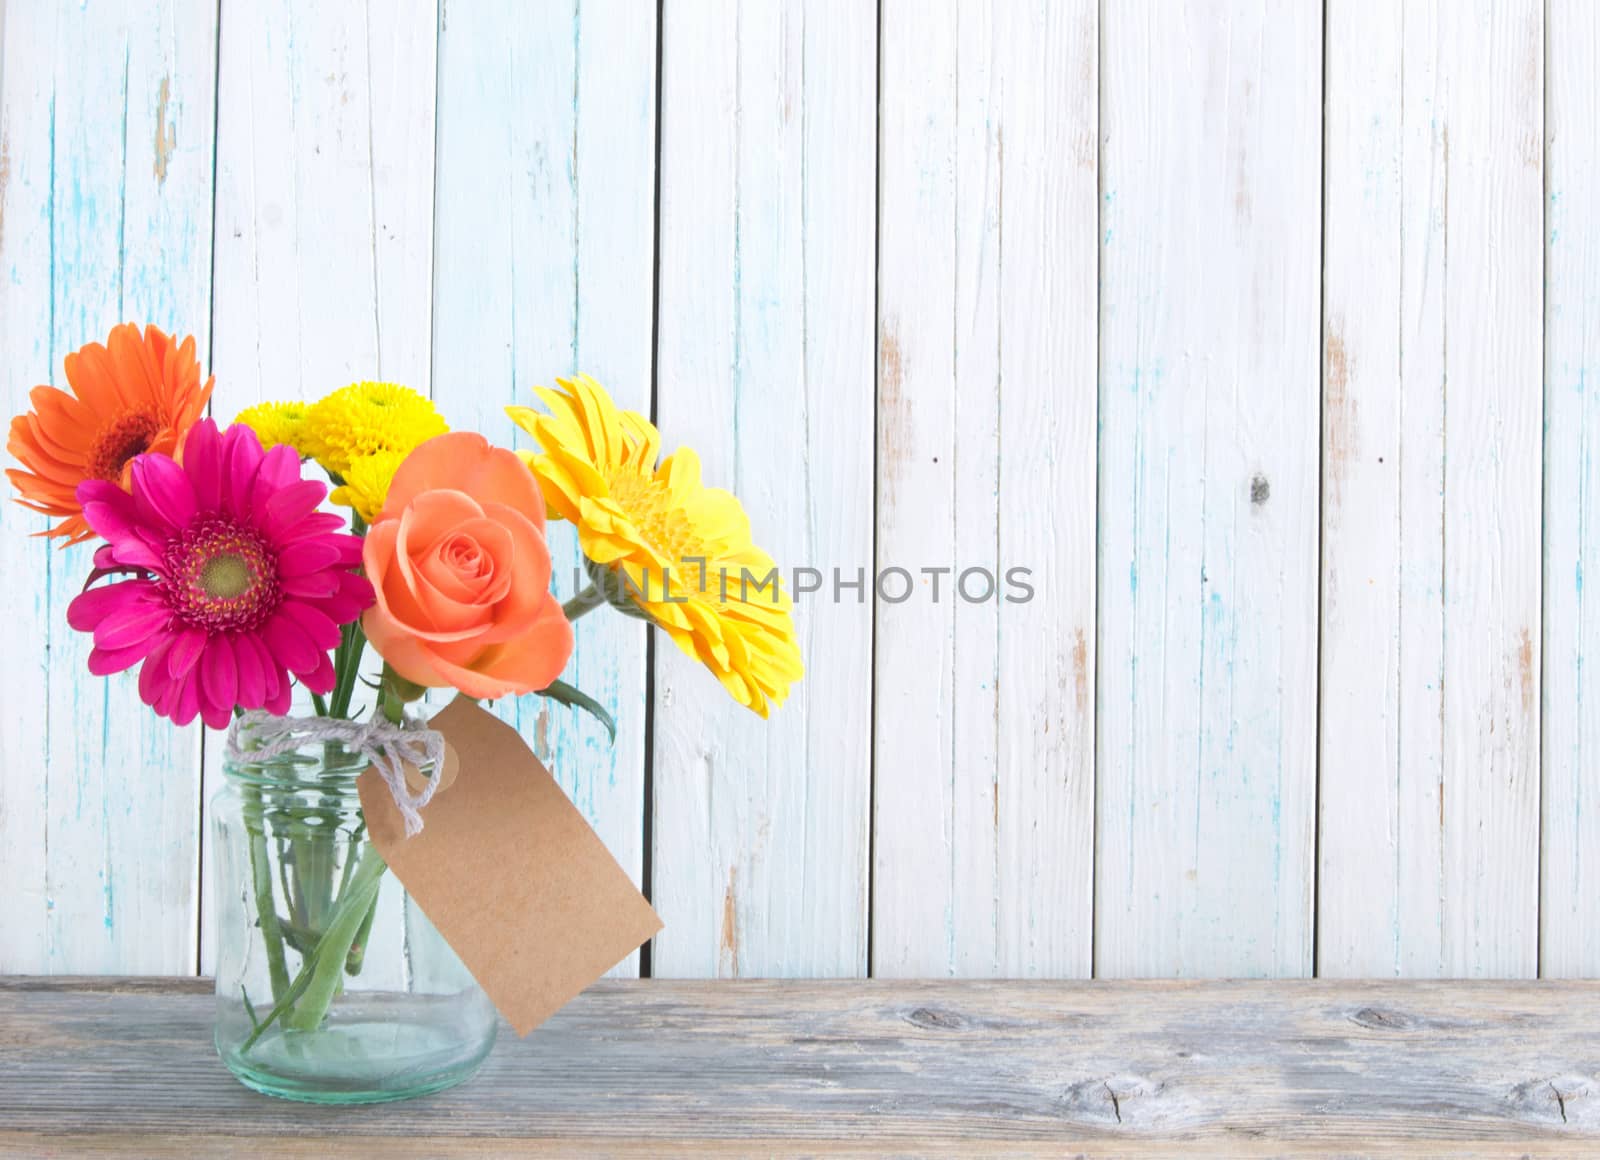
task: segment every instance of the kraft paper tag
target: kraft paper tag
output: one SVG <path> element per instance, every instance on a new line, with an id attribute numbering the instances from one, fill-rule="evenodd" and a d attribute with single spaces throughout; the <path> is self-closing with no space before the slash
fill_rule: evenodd
<path id="1" fill-rule="evenodd" d="M 659 918 L 585 820 L 515 730 L 465 698 L 458 698 L 429 721 L 458 757 L 455 780 L 422 810 L 424 830 L 409 839 L 388 787 L 372 768 L 357 780 L 369 838 L 392 871 L 520 1036 L 529 1032 L 662 928 Z"/>

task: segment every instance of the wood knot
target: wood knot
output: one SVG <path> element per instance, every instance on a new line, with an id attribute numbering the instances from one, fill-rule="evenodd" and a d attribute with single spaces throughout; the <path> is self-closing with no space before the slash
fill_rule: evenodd
<path id="1" fill-rule="evenodd" d="M 1270 497 L 1271 491 L 1270 482 L 1264 474 L 1256 474 L 1252 479 L 1250 485 L 1250 500 L 1253 505 L 1258 506 L 1264 505 Z"/>
<path id="2" fill-rule="evenodd" d="M 1068 1086 L 1059 1099 L 1062 1111 L 1077 1120 L 1095 1123 L 1123 1125 L 1150 1124 L 1155 1118 L 1152 1097 L 1160 1093 L 1161 1086 L 1137 1075 L 1123 1074 L 1085 1079 Z"/>
<path id="3" fill-rule="evenodd" d="M 956 1012 L 943 1011 L 925 1007 L 920 1007 L 911 1011 L 906 1017 L 907 1021 L 918 1027 L 934 1030 L 959 1030 L 968 1026 L 968 1021 Z"/>
<path id="4" fill-rule="evenodd" d="M 1350 1016 L 1351 1021 L 1360 1026 L 1375 1030 L 1411 1030 L 1417 1026 L 1417 1021 L 1411 1016 L 1401 1011 L 1372 1007 L 1363 1007 Z"/>
<path id="5" fill-rule="evenodd" d="M 1594 1097 L 1600 1093 L 1600 1086 L 1590 1076 L 1570 1073 L 1546 1078 L 1533 1079 L 1518 1085 L 1509 1093 L 1508 1102 L 1516 1112 L 1519 1119 L 1557 1125 L 1592 1128 L 1600 1124 L 1600 1107 Z"/>

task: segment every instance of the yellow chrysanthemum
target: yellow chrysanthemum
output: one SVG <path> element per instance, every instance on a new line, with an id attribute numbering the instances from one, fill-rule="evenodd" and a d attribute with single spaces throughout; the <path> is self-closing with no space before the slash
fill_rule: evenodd
<path id="1" fill-rule="evenodd" d="M 310 405 L 297 401 L 285 402 L 266 402 L 248 408 L 237 416 L 235 422 L 244 424 L 254 431 L 264 448 L 269 449 L 277 445 L 287 445 L 304 455 L 300 443 L 301 429 Z"/>
<path id="2" fill-rule="evenodd" d="M 368 524 L 373 523 L 383 508 L 390 485 L 397 470 L 410 452 L 383 450 L 354 460 L 343 477 L 345 482 L 333 490 L 329 497 L 333 503 L 353 507 Z"/>
<path id="3" fill-rule="evenodd" d="M 356 460 L 382 452 L 407 453 L 423 442 L 449 430 L 430 399 L 406 387 L 394 383 L 358 382 L 333 392 L 310 407 L 300 425 L 300 449 L 336 476 L 344 477 Z"/>
<path id="4" fill-rule="evenodd" d="M 686 447 L 657 463 L 661 436 L 644 415 L 620 409 L 594 379 L 581 375 L 576 380 L 558 380 L 559 390 L 535 388 L 549 415 L 518 406 L 506 409 L 512 420 L 538 440 L 545 454 L 522 453 L 538 480 L 552 515 L 577 525 L 581 549 L 590 561 L 619 581 L 609 598 L 628 601 L 669 635 L 683 652 L 705 664 L 735 699 L 765 718 L 770 703 L 781 704 L 803 670 L 788 597 L 777 582 L 773 559 L 752 544 L 749 522 L 738 500 L 726 490 L 703 487 L 698 456 Z"/>

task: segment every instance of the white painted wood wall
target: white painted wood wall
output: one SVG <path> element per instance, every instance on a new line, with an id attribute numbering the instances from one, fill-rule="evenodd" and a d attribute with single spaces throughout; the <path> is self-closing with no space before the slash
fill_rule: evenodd
<path id="1" fill-rule="evenodd" d="M 225 420 L 257 398 L 316 395 L 359 376 L 395 378 L 431 392 L 452 423 L 512 440 L 501 406 L 580 367 L 702 454 L 708 479 L 743 496 L 761 541 L 787 566 L 913 572 L 911 600 L 808 598 L 798 614 L 810 675 L 788 706 L 763 726 L 676 652 L 618 617 L 583 621 L 574 675 L 620 718 L 619 740 L 534 700 L 504 705 L 667 922 L 650 952 L 619 969 L 677 976 L 1591 975 L 1600 973 L 1600 700 L 1585 662 L 1600 656 L 1600 335 L 1600 7 L 1585 0 L 1118 0 L 728 0 L 333 0 L 3 0 L 0 28 L 0 389 L 9 415 L 74 347 L 130 317 L 197 333 Z M 88 559 L 26 538 L 43 520 L 7 503 L 0 515 L 0 972 L 193 972 L 209 963 L 201 815 L 219 775 L 216 741 L 154 719 L 127 680 L 93 680 L 63 614 Z M 966 604 L 922 568 L 1032 568 L 1033 601 Z"/>

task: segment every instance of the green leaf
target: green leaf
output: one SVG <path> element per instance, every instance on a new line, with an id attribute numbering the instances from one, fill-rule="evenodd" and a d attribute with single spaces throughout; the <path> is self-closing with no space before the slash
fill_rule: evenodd
<path id="1" fill-rule="evenodd" d="M 614 744 L 616 737 L 616 727 L 614 719 L 598 701 L 566 682 L 557 680 L 545 689 L 540 691 L 539 695 L 547 697 L 563 705 L 579 708 L 589 713 L 602 723 L 607 730 L 610 741 Z"/>
<path id="2" fill-rule="evenodd" d="M 259 1030 L 260 1026 L 260 1022 L 257 1016 L 256 1011 L 248 995 L 248 990 L 241 985 L 240 990 L 244 1008 L 251 1022 L 252 1030 Z"/>

